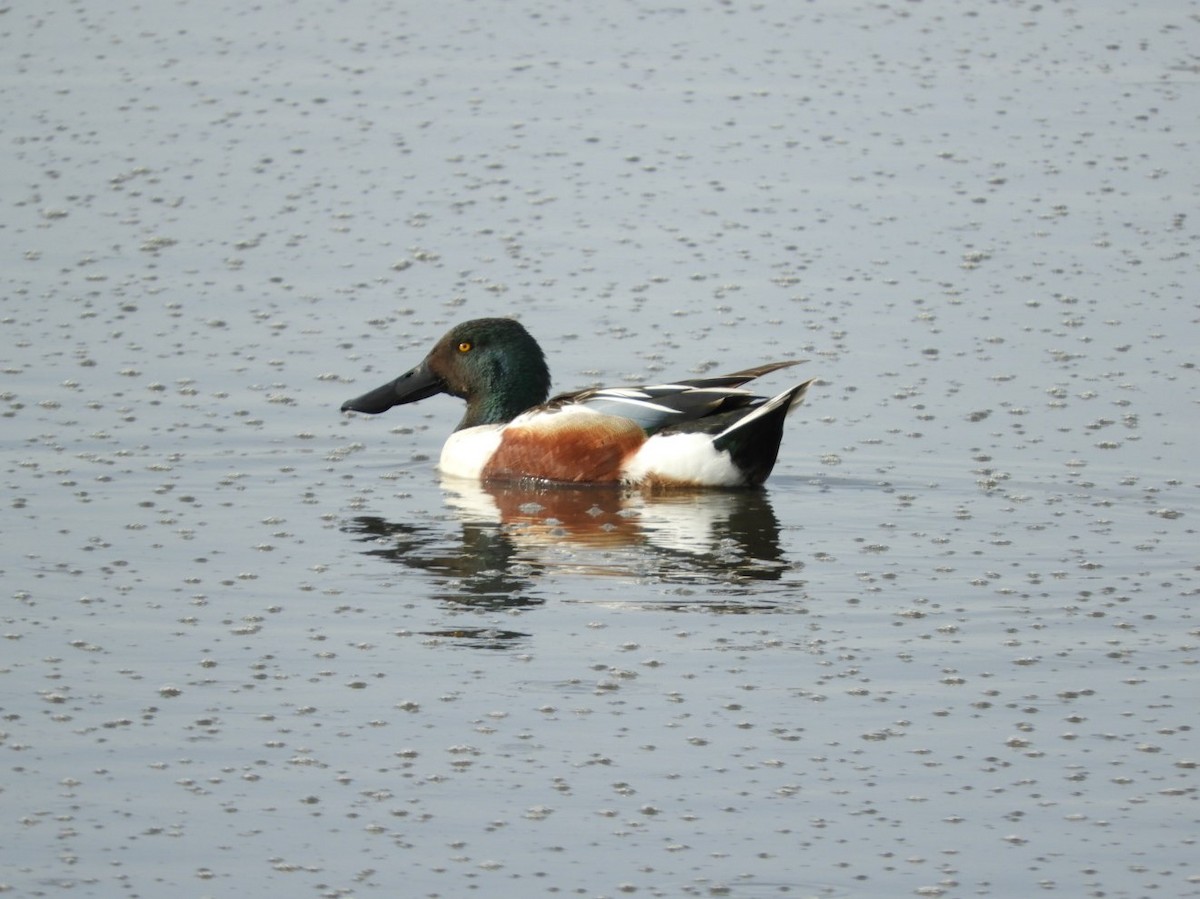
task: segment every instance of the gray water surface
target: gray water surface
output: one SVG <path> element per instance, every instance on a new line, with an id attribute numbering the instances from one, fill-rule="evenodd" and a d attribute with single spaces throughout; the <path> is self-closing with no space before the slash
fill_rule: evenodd
<path id="1" fill-rule="evenodd" d="M 321 2 L 215 6 L 182 0 L 168 4 L 62 3 L 0 10 L 10 60 L 0 89 L 5 125 L 3 184 L 3 610 L 0 616 L 0 890 L 21 896 L 1023 896 L 1200 897 L 1197 788 L 1197 338 L 1196 4 L 761 3 L 704 5 Z M 518 491 L 441 482 L 435 458 L 462 409 L 445 396 L 374 418 L 338 415 L 341 401 L 408 369 L 454 321 L 494 314 L 519 316 L 544 345 L 558 389 L 685 377 L 796 357 L 818 382 L 790 421 L 777 469 L 763 492 L 657 496 L 604 491 Z"/>

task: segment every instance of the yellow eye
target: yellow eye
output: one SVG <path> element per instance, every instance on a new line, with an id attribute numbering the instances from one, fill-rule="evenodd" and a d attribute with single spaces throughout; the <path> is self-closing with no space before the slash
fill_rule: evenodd
<path id="1" fill-rule="evenodd" d="M 461 353 L 466 353 L 470 351 L 473 347 L 473 342 L 465 340 L 458 344 L 457 350 Z"/>

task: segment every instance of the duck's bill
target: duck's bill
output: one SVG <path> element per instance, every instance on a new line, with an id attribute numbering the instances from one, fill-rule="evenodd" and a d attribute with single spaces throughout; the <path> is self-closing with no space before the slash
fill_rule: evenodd
<path id="1" fill-rule="evenodd" d="M 351 411 L 369 414 L 378 414 L 386 411 L 394 406 L 416 402 L 445 391 L 445 384 L 441 379 L 431 372 L 425 360 L 417 366 L 400 377 L 356 398 L 348 400 L 341 405 L 341 412 Z"/>

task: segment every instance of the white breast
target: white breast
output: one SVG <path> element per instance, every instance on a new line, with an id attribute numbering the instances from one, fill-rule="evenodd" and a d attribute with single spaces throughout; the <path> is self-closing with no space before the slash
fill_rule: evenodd
<path id="1" fill-rule="evenodd" d="M 447 475 L 464 478 L 479 479 L 485 466 L 500 445 L 502 425 L 484 425 L 453 432 L 444 444 L 439 463 L 440 470 Z"/>

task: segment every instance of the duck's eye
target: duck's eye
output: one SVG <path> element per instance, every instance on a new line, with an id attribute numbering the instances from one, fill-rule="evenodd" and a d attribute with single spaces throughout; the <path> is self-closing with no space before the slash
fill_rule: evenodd
<path id="1" fill-rule="evenodd" d="M 458 344 L 457 348 L 460 353 L 466 353 L 473 349 L 473 343 L 468 340 L 464 340 Z"/>

